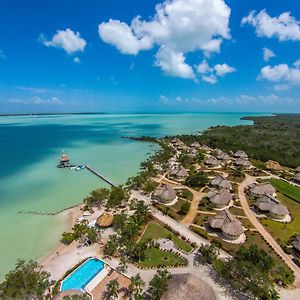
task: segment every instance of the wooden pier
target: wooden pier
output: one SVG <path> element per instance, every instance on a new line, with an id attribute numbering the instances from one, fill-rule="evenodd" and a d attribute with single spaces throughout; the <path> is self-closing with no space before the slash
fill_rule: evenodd
<path id="1" fill-rule="evenodd" d="M 110 185 L 114 187 L 118 186 L 117 185 L 100 173 L 96 171 L 90 167 L 89 166 L 85 166 L 85 168 L 98 177 Z"/>

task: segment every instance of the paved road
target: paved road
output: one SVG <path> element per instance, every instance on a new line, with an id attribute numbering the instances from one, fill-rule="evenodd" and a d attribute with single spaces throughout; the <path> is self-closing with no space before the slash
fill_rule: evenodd
<path id="1" fill-rule="evenodd" d="M 280 246 L 265 228 L 259 221 L 255 216 L 248 204 L 245 194 L 244 189 L 250 184 L 255 182 L 255 178 L 248 175 L 247 174 L 245 180 L 239 185 L 238 192 L 240 201 L 244 211 L 246 215 L 253 225 L 256 230 L 260 233 L 271 246 L 276 253 L 278 254 L 294 273 L 295 277 L 295 281 L 294 283 L 296 287 L 300 287 L 300 269 L 294 263 L 290 257 L 284 252 Z"/>

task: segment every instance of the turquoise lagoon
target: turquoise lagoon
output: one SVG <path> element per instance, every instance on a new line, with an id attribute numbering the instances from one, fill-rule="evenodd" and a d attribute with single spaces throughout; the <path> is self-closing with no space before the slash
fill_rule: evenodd
<path id="1" fill-rule="evenodd" d="M 72 163 L 87 164 L 100 171 L 116 183 L 124 183 L 128 177 L 135 175 L 139 168 L 139 164 L 154 149 L 153 145 L 121 138 L 123 136 L 137 136 L 146 135 L 158 137 L 175 134 L 192 133 L 217 125 L 230 125 L 247 124 L 251 122 L 239 120 L 242 116 L 251 114 L 203 113 L 198 114 L 121 114 L 14 116 L 0 117 L 0 232 L 0 279 L 12 268 L 18 258 L 37 259 L 53 249 L 59 241 L 61 234 L 66 227 L 66 220 L 59 216 L 43 216 L 19 214 L 18 210 L 35 211 L 56 211 L 80 203 L 85 196 L 93 189 L 105 186 L 103 182 L 85 170 L 77 172 L 55 168 L 62 150 L 70 156 Z"/>

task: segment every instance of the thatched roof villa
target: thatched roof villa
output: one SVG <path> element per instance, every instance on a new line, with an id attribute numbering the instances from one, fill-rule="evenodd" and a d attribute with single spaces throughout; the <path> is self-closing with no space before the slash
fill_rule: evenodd
<path id="1" fill-rule="evenodd" d="M 158 187 L 157 188 L 152 195 L 152 199 L 167 204 L 165 203 L 170 203 L 176 199 L 177 198 L 176 193 L 172 186 L 168 184 L 163 184 Z"/>
<path id="2" fill-rule="evenodd" d="M 169 282 L 167 291 L 163 294 L 162 300 L 175 300 L 179 299 L 198 300 L 216 300 L 214 292 L 212 288 L 209 284 L 192 274 L 187 273 L 185 274 L 173 274 Z"/>
<path id="3" fill-rule="evenodd" d="M 230 161 L 231 158 L 227 153 L 223 152 L 216 155 L 216 157 L 217 159 L 222 161 L 226 162 Z"/>
<path id="4" fill-rule="evenodd" d="M 276 189 L 269 183 L 256 183 L 249 186 L 249 191 L 253 196 L 258 197 L 265 195 L 269 195 L 275 197 L 276 195 Z"/>
<path id="5" fill-rule="evenodd" d="M 190 146 L 193 148 L 198 149 L 202 146 L 197 142 L 193 142 Z"/>
<path id="6" fill-rule="evenodd" d="M 298 256 L 300 257 L 300 234 L 297 234 L 291 244 L 292 244 L 293 248 Z"/>
<path id="7" fill-rule="evenodd" d="M 232 186 L 230 182 L 221 174 L 218 175 L 212 179 L 211 184 L 211 185 L 216 186 L 219 188 L 221 188 L 231 190 L 232 188 Z"/>
<path id="8" fill-rule="evenodd" d="M 225 238 L 231 240 L 235 240 L 239 238 L 244 232 L 245 230 L 240 221 L 236 218 L 226 209 L 225 209 L 213 217 L 209 218 L 208 221 L 209 224 L 212 229 L 221 231 Z"/>
<path id="9" fill-rule="evenodd" d="M 175 177 L 176 179 L 180 180 L 184 180 L 188 175 L 188 171 L 182 166 L 179 166 L 177 167 L 171 171 L 170 175 Z"/>
<path id="10" fill-rule="evenodd" d="M 260 212 L 269 214 L 272 218 L 281 220 L 285 218 L 289 213 L 288 209 L 281 203 L 276 199 L 273 197 L 269 195 L 263 195 L 255 202 L 255 206 Z"/>
<path id="11" fill-rule="evenodd" d="M 232 199 L 232 196 L 230 192 L 226 189 L 222 189 L 221 191 L 213 191 L 208 192 L 206 196 L 211 203 L 217 208 L 223 208 L 229 204 Z"/>
<path id="12" fill-rule="evenodd" d="M 215 168 L 220 166 L 220 161 L 215 158 L 216 157 L 210 156 L 212 157 L 207 158 L 204 162 L 208 167 Z"/>
<path id="13" fill-rule="evenodd" d="M 295 172 L 298 173 L 300 173 L 300 166 L 296 167 L 298 168 L 295 168 Z"/>
<path id="14" fill-rule="evenodd" d="M 236 158 L 240 158 L 247 159 L 248 157 L 248 156 L 244 151 L 240 150 L 237 151 L 232 155 Z"/>
<path id="15" fill-rule="evenodd" d="M 250 162 L 246 159 L 242 158 L 239 158 L 235 160 L 234 163 L 236 166 L 244 167 L 247 168 L 251 166 Z"/>
<path id="16" fill-rule="evenodd" d="M 293 179 L 295 181 L 298 183 L 300 183 L 300 173 L 296 173 Z"/>
<path id="17" fill-rule="evenodd" d="M 111 226 L 113 223 L 113 215 L 112 215 L 108 213 L 105 213 L 103 214 L 97 218 L 96 223 L 99 227 L 103 228 L 107 228 Z"/>
<path id="18" fill-rule="evenodd" d="M 284 169 L 278 162 L 272 160 L 268 160 L 266 163 L 266 168 L 269 170 L 276 170 L 280 171 Z"/>

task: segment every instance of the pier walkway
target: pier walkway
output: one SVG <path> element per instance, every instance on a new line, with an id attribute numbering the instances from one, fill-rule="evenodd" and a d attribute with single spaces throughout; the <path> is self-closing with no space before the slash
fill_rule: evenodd
<path id="1" fill-rule="evenodd" d="M 89 166 L 85 166 L 85 168 L 95 175 L 100 178 L 104 181 L 110 185 L 114 187 L 118 186 L 109 179 L 102 174 L 96 171 L 90 167 Z"/>

